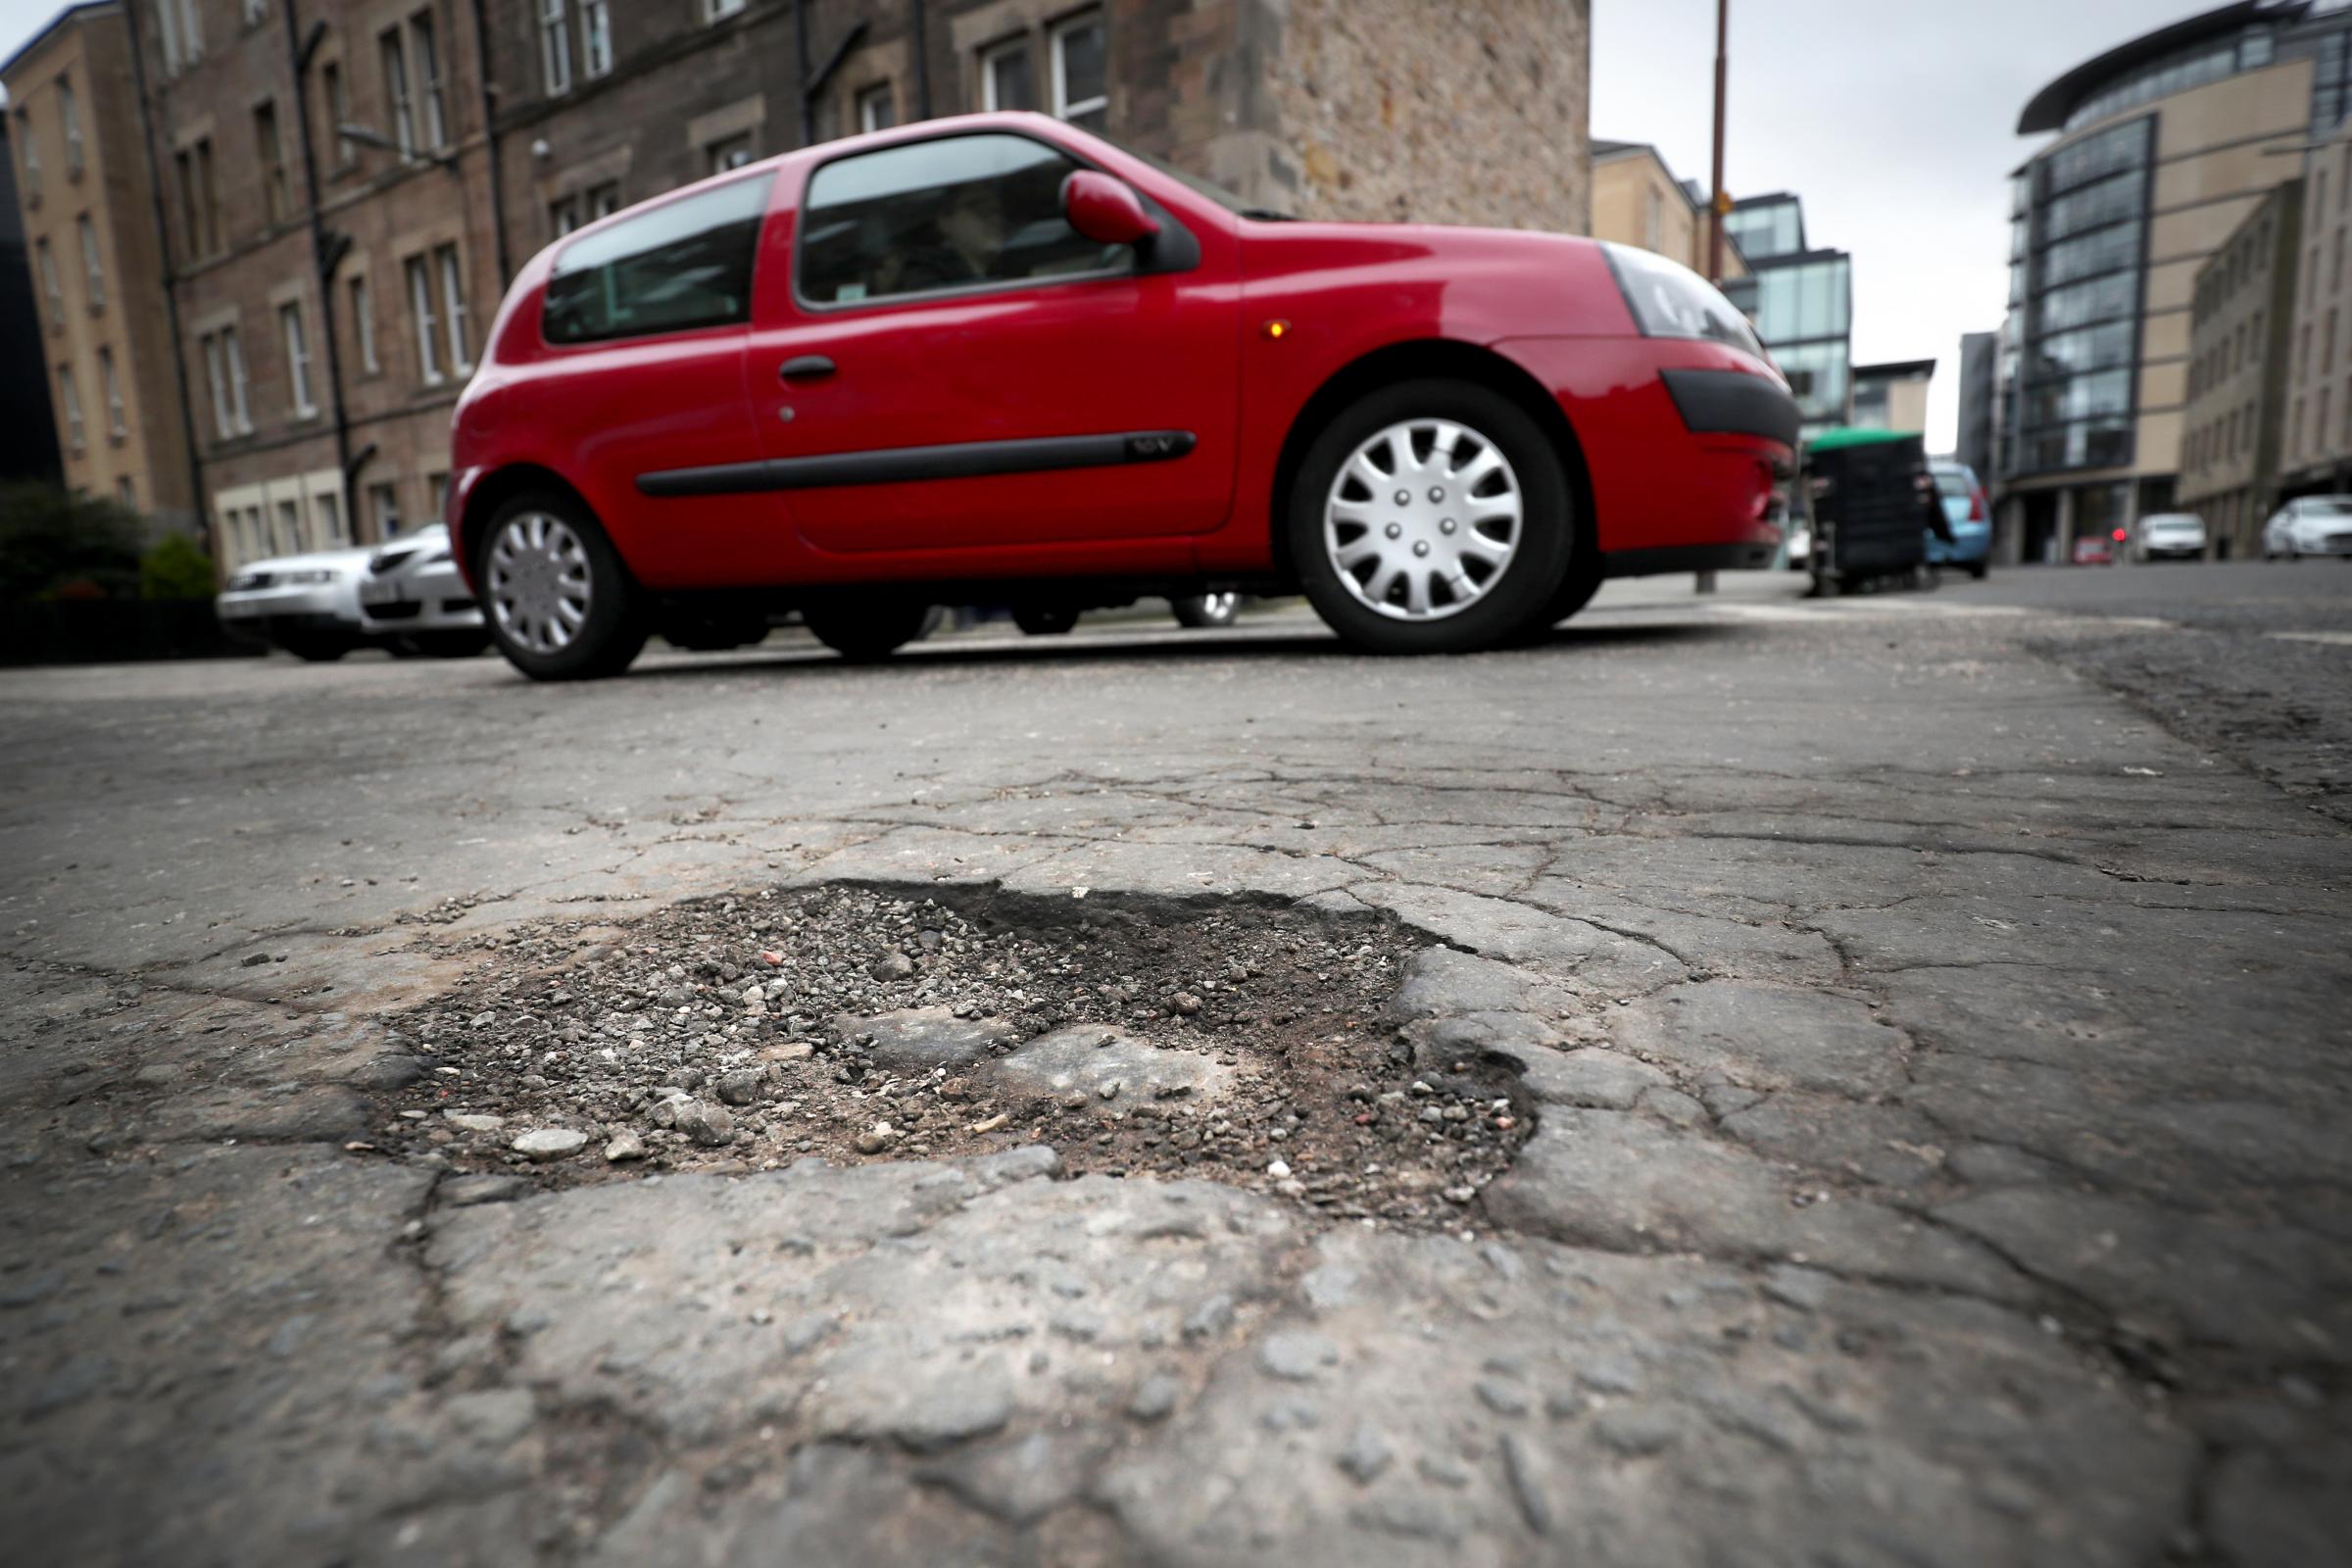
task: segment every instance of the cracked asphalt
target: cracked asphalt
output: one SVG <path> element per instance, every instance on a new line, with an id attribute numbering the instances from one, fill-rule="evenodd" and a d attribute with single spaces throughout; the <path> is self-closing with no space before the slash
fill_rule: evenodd
<path id="1" fill-rule="evenodd" d="M 1352 658 L 1293 610 L 1210 635 L 1113 621 L 1054 641 L 958 633 L 878 668 L 846 666 L 784 635 L 741 656 L 652 658 L 620 682 L 533 688 L 494 662 L 199 664 L 0 673 L 0 1539 L 38 1562 L 213 1564 L 2327 1563 L 2352 1540 L 2352 569 L 2320 564 L 1996 572 L 1990 582 L 1807 604 L 1778 576 L 1618 586 L 1538 649 L 1425 662 Z M 1098 1006 L 1147 1064 L 1162 1028 L 1252 1030 L 1249 987 L 1094 986 L 1081 942 L 1209 920 L 1304 973 L 1378 949 L 1397 979 L 1360 1035 L 1399 1087 L 1146 1118 L 1170 1143 L 1150 1173 L 1102 1170 L 1071 1138 L 1129 1126 L 1113 1099 L 960 1127 L 950 1158 L 809 1126 L 831 1159 L 796 1158 L 793 1118 L 907 1103 L 936 1129 L 973 1102 L 923 1055 L 867 1061 L 872 1030 L 801 1021 L 873 986 L 793 958 L 751 1000 L 737 958 L 653 940 L 688 899 L 766 906 L 876 907 L 875 975 L 923 1003 L 922 900 L 956 909 L 966 968 L 1058 1025 Z M 1507 1075 L 1525 1143 L 1434 1225 L 1300 1202 L 1369 1144 L 1273 1135 L 1437 1105 L 1454 1073 Z M 680 1041 L 733 1076 L 732 1114 L 764 1130 L 687 1159 Z M 512 982 L 462 1052 L 408 1021 L 488 975 Z M 612 1079 L 597 1121 L 550 1121 L 557 1046 Z M 462 1131 L 416 1108 L 436 1083 L 518 1110 Z M 952 1070 L 1014 1073 L 1023 1052 L 1009 1012 Z M 824 1092 L 779 1101 L 771 1057 Z M 579 1132 L 533 1159 L 501 1139 Z"/>

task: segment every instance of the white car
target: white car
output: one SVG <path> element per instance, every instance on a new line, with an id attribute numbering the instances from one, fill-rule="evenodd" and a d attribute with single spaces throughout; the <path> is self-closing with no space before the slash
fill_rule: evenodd
<path id="1" fill-rule="evenodd" d="M 2265 560 L 2282 557 L 2293 559 L 2308 555 L 2352 556 L 2352 495 L 2326 495 L 2297 498 L 2277 511 L 2265 524 L 2261 543 Z"/>
<path id="2" fill-rule="evenodd" d="M 2196 560 L 2204 556 L 2207 546 L 2207 530 L 2201 518 L 2191 514 L 2167 513 L 2149 514 L 2138 521 L 2138 554 L 2140 560 L 2176 559 Z"/>
<path id="3" fill-rule="evenodd" d="M 368 549 L 346 549 L 261 560 L 238 566 L 216 601 L 217 615 L 229 633 L 276 646 L 306 661 L 326 662 L 339 659 L 366 641 L 358 600 L 359 585 L 372 552 Z"/>
<path id="4" fill-rule="evenodd" d="M 409 537 L 390 540 L 370 554 L 356 593 L 362 631 L 368 641 L 385 644 L 397 654 L 423 654 L 441 657 L 471 657 L 488 649 L 491 639 L 478 604 L 453 562 L 446 526 L 436 524 Z"/>

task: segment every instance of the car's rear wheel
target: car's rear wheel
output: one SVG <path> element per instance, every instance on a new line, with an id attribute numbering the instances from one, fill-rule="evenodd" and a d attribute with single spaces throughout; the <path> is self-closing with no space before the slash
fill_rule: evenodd
<path id="1" fill-rule="evenodd" d="M 1562 462 L 1533 418 L 1508 399 L 1475 383 L 1430 379 L 1401 383 L 1368 395 L 1334 418 L 1309 447 L 1288 500 L 1288 540 L 1302 589 L 1326 623 L 1347 641 L 1382 653 L 1451 653 L 1497 647 L 1540 621 L 1567 573 L 1576 541 L 1569 487 Z"/>
<path id="2" fill-rule="evenodd" d="M 1039 636 L 1061 635 L 1071 631 L 1079 618 L 1079 610 L 1057 606 L 1027 605 L 1014 608 L 1012 614 L 1013 621 L 1024 634 Z"/>
<path id="3" fill-rule="evenodd" d="M 500 652 L 519 670 L 537 680 L 589 679 L 616 674 L 626 668 L 643 647 L 649 628 L 643 598 L 603 529 L 578 501 L 544 491 L 516 496 L 496 511 L 484 530 L 475 569 L 485 619 Z"/>
<path id="4" fill-rule="evenodd" d="M 1228 628 L 1237 622 L 1240 595 L 1234 591 L 1178 597 L 1171 601 L 1174 615 L 1181 626 L 1194 629 Z"/>
<path id="5" fill-rule="evenodd" d="M 842 597 L 808 607 L 803 613 L 807 628 L 821 642 L 852 662 L 872 662 L 885 658 L 902 646 L 922 636 L 929 628 L 932 607 L 925 603 L 883 596 L 855 595 Z"/>

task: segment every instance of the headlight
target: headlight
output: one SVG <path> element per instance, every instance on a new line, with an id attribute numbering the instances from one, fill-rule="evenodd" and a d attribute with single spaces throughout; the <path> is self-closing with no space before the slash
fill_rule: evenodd
<path id="1" fill-rule="evenodd" d="M 286 572 L 281 575 L 281 580 L 288 585 L 321 585 L 331 583 L 338 579 L 339 573 L 329 568 L 314 568 Z"/>
<path id="2" fill-rule="evenodd" d="M 1763 360 L 1768 357 L 1748 321 L 1719 290 L 1686 267 L 1656 253 L 1614 243 L 1601 245 L 1625 300 L 1642 335 L 1706 339 L 1726 343 Z"/>

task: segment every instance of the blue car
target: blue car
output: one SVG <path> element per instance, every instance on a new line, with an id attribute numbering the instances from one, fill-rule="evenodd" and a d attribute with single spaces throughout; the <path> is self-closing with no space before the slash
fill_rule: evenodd
<path id="1" fill-rule="evenodd" d="M 1972 469 L 1962 463 L 1936 459 L 1929 464 L 1953 539 L 1947 542 L 1931 531 L 1927 541 L 1927 562 L 1932 565 L 1965 567 L 1973 577 L 1983 579 L 1987 573 L 1991 531 L 1986 496 Z"/>

